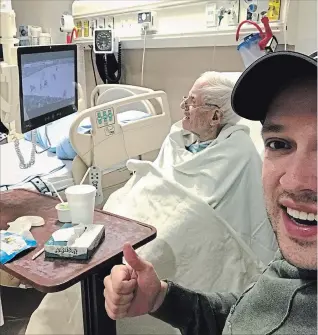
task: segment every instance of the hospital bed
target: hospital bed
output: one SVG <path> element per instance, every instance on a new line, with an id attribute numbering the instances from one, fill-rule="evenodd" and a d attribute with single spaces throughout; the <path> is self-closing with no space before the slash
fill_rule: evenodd
<path id="1" fill-rule="evenodd" d="M 85 110 L 73 116 L 70 123 L 69 138 L 73 148 L 77 154 L 73 160 L 59 159 L 56 154 L 49 151 L 36 155 L 36 164 L 31 168 L 24 170 L 19 168 L 18 158 L 15 152 L 13 142 L 0 146 L 0 153 L 2 158 L 0 169 L 0 191 L 21 187 L 36 190 L 45 194 L 54 194 L 51 184 L 61 193 L 68 187 L 81 181 L 87 170 L 93 163 L 103 171 L 102 186 L 105 202 L 111 193 L 120 188 L 127 182 L 131 175 L 126 166 L 127 159 L 132 158 L 153 161 L 156 157 L 165 137 L 168 133 L 171 125 L 170 112 L 166 94 L 162 92 L 156 92 L 148 88 L 126 85 L 106 85 L 97 85 L 91 94 L 90 101 L 91 108 Z M 95 127 L 96 123 L 96 111 L 102 109 L 114 109 L 117 115 L 115 127 L 119 133 L 105 141 L 100 139 L 104 137 L 104 128 Z M 251 138 L 261 156 L 264 146 L 260 135 L 261 129 L 261 123 L 243 119 L 238 123 L 249 126 Z M 20 142 L 21 150 L 28 155 L 32 147 L 32 143 L 21 138 Z M 88 134 L 81 134 L 77 131 L 83 121 L 92 126 Z M 227 73 L 229 78 L 236 79 L 240 76 L 240 72 Z M 50 130 L 47 134 L 50 138 Z M 52 128 L 53 132 L 57 130 Z"/>
<path id="2" fill-rule="evenodd" d="M 170 112 L 166 93 L 162 91 L 154 91 L 150 89 L 125 85 L 99 85 L 93 90 L 91 101 L 92 107 L 84 111 L 78 115 L 71 126 L 70 133 L 70 139 L 73 147 L 78 155 L 73 162 L 73 174 L 75 182 L 78 183 L 84 175 L 88 167 L 94 165 L 103 171 L 103 179 L 102 184 L 105 198 L 115 190 L 123 186 L 130 177 L 130 173 L 126 167 L 126 161 L 130 158 L 136 158 L 144 160 L 154 160 L 166 136 L 169 132 L 171 124 Z M 120 125 L 117 121 L 110 131 L 114 130 L 114 135 L 110 136 L 105 139 L 105 129 L 98 127 L 95 121 L 97 112 L 102 109 L 113 109 L 116 115 L 117 119 L 122 115 L 131 115 L 137 112 L 141 113 L 133 120 L 124 120 Z M 77 131 L 79 125 L 86 118 L 90 118 L 92 126 L 92 134 L 79 134 Z"/>
<path id="3" fill-rule="evenodd" d="M 80 182 L 89 167 L 95 164 L 103 173 L 102 184 L 105 202 L 111 193 L 125 184 L 131 175 L 126 166 L 126 161 L 130 158 L 154 161 L 163 142 L 170 129 L 171 123 L 170 112 L 166 93 L 146 88 L 127 85 L 97 85 L 91 95 L 91 108 L 78 113 L 72 120 L 69 132 L 69 138 L 73 148 L 77 154 L 74 160 L 60 160 L 54 153 L 47 151 L 37 155 L 35 165 L 25 170 L 19 168 L 18 159 L 14 149 L 14 143 L 10 143 L 0 146 L 1 156 L 7 158 L 1 162 L 1 190 L 20 187 L 34 189 L 46 194 L 54 194 L 51 184 L 59 191 L 64 191 L 67 187 Z M 114 123 L 109 130 L 115 134 L 105 137 L 106 127 L 98 127 L 97 122 L 98 111 L 112 110 L 115 116 Z M 31 151 L 32 143 L 24 139 L 20 139 L 21 150 L 27 154 Z M 79 133 L 78 129 L 84 121 L 92 127 L 86 134 Z"/>

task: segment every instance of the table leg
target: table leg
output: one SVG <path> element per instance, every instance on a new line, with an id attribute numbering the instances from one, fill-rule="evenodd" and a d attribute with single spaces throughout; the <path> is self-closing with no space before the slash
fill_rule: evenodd
<path id="1" fill-rule="evenodd" d="M 104 291 L 104 287 L 103 280 L 105 276 L 109 275 L 112 268 L 115 264 L 121 264 L 123 258 L 119 257 L 121 258 L 115 260 L 113 264 L 105 269 L 96 274 L 93 274 L 84 279 L 81 283 L 82 301 L 83 313 L 84 335 L 116 335 L 116 322 L 109 318 L 105 310 L 103 291 Z"/>

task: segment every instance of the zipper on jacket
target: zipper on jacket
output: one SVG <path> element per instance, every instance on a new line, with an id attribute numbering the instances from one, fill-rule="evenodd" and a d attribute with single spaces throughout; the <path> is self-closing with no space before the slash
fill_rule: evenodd
<path id="1" fill-rule="evenodd" d="M 234 313 L 235 307 L 237 305 L 233 305 L 230 310 L 230 312 L 228 318 L 227 324 L 230 334 L 231 335 L 232 335 L 232 325 L 230 321 L 230 319 L 233 313 Z"/>
<path id="2" fill-rule="evenodd" d="M 227 321 L 226 323 L 231 335 L 232 335 L 232 324 L 230 320 L 234 313 L 237 306 L 242 299 L 248 291 L 249 291 L 255 286 L 256 282 L 254 283 L 253 283 L 245 290 L 237 301 L 231 308 L 228 316 Z"/>

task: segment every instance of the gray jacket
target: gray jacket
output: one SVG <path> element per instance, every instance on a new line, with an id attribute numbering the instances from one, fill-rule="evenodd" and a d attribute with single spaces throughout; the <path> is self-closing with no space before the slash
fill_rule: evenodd
<path id="1" fill-rule="evenodd" d="M 252 284 L 241 296 L 228 293 L 222 294 L 218 293 L 207 295 L 188 290 L 168 281 L 168 292 L 162 305 L 156 312 L 151 315 L 179 329 L 183 335 L 204 335 L 208 334 L 215 335 L 239 335 L 258 334 L 267 335 L 271 334 L 280 335 L 312 335 L 317 334 L 317 271 L 303 270 L 294 267 L 281 257 L 279 252 L 276 257 L 268 266 L 257 282 Z"/>

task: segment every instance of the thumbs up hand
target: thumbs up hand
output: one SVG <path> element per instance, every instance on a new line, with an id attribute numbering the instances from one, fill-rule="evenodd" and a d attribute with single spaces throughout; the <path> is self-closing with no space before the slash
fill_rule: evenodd
<path id="1" fill-rule="evenodd" d="M 104 286 L 105 308 L 110 318 L 114 320 L 129 317 L 139 316 L 156 310 L 162 304 L 167 288 L 167 284 L 160 281 L 156 273 L 152 264 L 140 258 L 129 244 L 124 244 L 123 253 L 128 265 L 118 265 L 113 268 L 110 275 L 104 279 Z"/>

